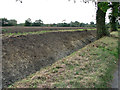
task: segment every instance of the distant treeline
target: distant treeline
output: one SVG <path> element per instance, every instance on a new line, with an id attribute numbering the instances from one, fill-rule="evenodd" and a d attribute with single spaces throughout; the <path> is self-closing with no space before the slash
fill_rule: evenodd
<path id="1" fill-rule="evenodd" d="M 70 23 L 62 22 L 64 23 L 60 23 L 54 24 L 56 23 L 50 24 L 44 24 L 42 20 L 41 19 L 37 20 L 36 19 L 33 23 L 29 17 L 27 20 L 26 19 L 24 23 L 17 24 L 17 20 L 13 19 L 8 20 L 7 18 L 1 18 L 0 21 L 0 25 L 5 26 L 40 26 L 45 27 L 43 26 L 48 27 L 96 27 L 96 23 L 95 25 L 93 21 L 90 22 L 90 24 L 86 23 L 81 23 L 77 21 L 73 22 L 71 21 Z"/>
<path id="2" fill-rule="evenodd" d="M 13 19 L 8 20 L 7 18 L 0 18 L 0 27 L 1 25 L 4 26 L 17 26 L 17 20 Z"/>

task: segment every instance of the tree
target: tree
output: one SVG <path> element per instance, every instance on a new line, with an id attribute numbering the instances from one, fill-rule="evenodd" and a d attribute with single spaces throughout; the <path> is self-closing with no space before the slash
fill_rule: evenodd
<path id="1" fill-rule="evenodd" d="M 106 27 L 105 23 L 105 19 L 106 13 L 109 7 L 108 8 L 108 3 L 106 2 L 98 2 L 97 5 L 96 19 L 96 21 L 97 27 L 96 25 L 97 29 L 97 39 L 98 39 L 104 36 L 109 36 L 110 34 Z"/>
<path id="2" fill-rule="evenodd" d="M 72 22 L 71 20 L 70 25 L 70 27 L 80 27 L 80 23 L 78 21 Z"/>
<path id="3" fill-rule="evenodd" d="M 111 32 L 112 31 L 117 31 L 117 22 L 118 12 L 119 2 L 112 2 L 111 7 L 112 12 L 109 17 L 110 19 Z"/>
<path id="4" fill-rule="evenodd" d="M 89 23 L 92 25 L 94 25 L 94 22 L 92 21 Z"/>
<path id="5" fill-rule="evenodd" d="M 74 22 L 74 23 L 76 27 L 79 27 L 80 25 L 81 24 L 77 21 Z"/>
<path id="6" fill-rule="evenodd" d="M 80 23 L 80 27 L 85 27 L 85 23 Z"/>
<path id="7" fill-rule="evenodd" d="M 90 27 L 95 27 L 95 25 L 93 21 L 90 22 Z"/>
<path id="8" fill-rule="evenodd" d="M 43 21 L 39 19 L 40 20 L 36 20 L 32 25 L 33 26 L 42 26 L 43 25 Z"/>
<path id="9" fill-rule="evenodd" d="M 8 22 L 7 18 L 2 18 L 0 19 L 1 23 L 0 25 L 4 26 L 8 26 Z"/>
<path id="10" fill-rule="evenodd" d="M 59 23 L 58 22 L 57 27 L 70 27 L 70 24 L 63 22 L 65 23 Z"/>
<path id="11" fill-rule="evenodd" d="M 24 26 L 24 23 L 20 23 L 18 24 L 16 25 L 18 26 Z"/>
<path id="12" fill-rule="evenodd" d="M 20 1 L 18 2 L 22 3 L 22 0 L 15 0 L 17 1 L 15 2 Z"/>
<path id="13" fill-rule="evenodd" d="M 25 19 L 25 26 L 31 26 L 32 24 L 32 22 L 30 18 L 29 17 L 26 21 Z"/>
<path id="14" fill-rule="evenodd" d="M 97 4 L 96 19 L 96 23 L 97 27 L 96 25 L 97 29 L 97 39 L 98 39 L 104 36 L 109 36 L 110 34 L 105 25 L 105 19 L 106 13 L 109 7 L 108 6 L 108 2 L 98 2 L 96 3 L 95 1 L 95 4 Z M 88 1 L 87 0 L 86 1 L 82 0 L 84 1 L 83 2 L 87 3 L 85 2 L 87 1 L 87 2 L 90 2 Z M 75 1 L 77 0 L 73 0 Z"/>
<path id="15" fill-rule="evenodd" d="M 6 18 L 1 18 L 0 21 L 0 25 L 5 26 L 16 26 L 17 24 L 17 20 L 13 19 L 9 20 Z"/>
<path id="16" fill-rule="evenodd" d="M 17 21 L 14 19 L 12 19 L 8 21 L 8 26 L 16 26 L 17 25 Z"/>

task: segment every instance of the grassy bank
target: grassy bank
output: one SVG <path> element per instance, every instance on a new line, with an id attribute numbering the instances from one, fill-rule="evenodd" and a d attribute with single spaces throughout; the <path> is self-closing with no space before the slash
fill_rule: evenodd
<path id="1" fill-rule="evenodd" d="M 53 87 L 62 88 L 105 88 L 110 87 L 110 85 L 109 83 L 112 79 L 112 75 L 114 70 L 117 66 L 118 54 L 118 38 L 110 37 L 104 37 L 90 44 L 68 56 L 58 61 L 52 65 L 42 69 L 39 71 L 33 74 L 22 80 L 17 82 L 12 85 L 9 86 L 10 89 L 12 87 L 17 88 L 44 88 L 42 87 L 49 88 Z M 113 34 L 117 35 L 115 31 Z"/>

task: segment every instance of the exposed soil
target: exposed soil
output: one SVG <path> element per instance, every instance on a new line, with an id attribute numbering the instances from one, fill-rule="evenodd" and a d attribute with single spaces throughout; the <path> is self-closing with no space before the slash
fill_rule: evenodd
<path id="1" fill-rule="evenodd" d="M 42 31 L 46 30 L 44 31 L 49 30 L 63 30 L 76 29 L 87 29 L 84 27 L 18 27 L 20 26 L 16 27 L 17 26 L 13 27 L 15 26 L 11 27 L 1 27 L 6 30 L 3 30 L 2 34 L 3 32 L 3 34 L 6 33 L 18 33 L 31 32 Z M 91 27 L 91 28 L 88 29 L 95 29 Z"/>
<path id="2" fill-rule="evenodd" d="M 75 51 L 96 40 L 96 31 L 76 31 L 74 32 L 55 32 L 36 35 L 23 35 L 15 37 L 7 37 L 3 38 L 2 42 L 3 44 L 2 50 L 3 50 L 2 56 L 3 63 L 2 61 L 3 69 L 2 67 L 3 73 L 3 85 L 4 87 L 9 85 L 16 81 L 20 80 L 33 73 L 48 65 L 50 65 L 60 59 L 64 57 L 69 55 Z"/>

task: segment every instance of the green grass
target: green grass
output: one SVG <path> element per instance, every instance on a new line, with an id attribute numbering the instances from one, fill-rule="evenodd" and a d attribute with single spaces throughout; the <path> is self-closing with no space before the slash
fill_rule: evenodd
<path id="1" fill-rule="evenodd" d="M 9 31 L 6 29 L 2 29 L 2 32 Z"/>
<path id="2" fill-rule="evenodd" d="M 16 33 L 5 33 L 4 36 L 18 36 L 22 35 L 35 34 L 41 34 L 51 32 L 66 32 L 79 31 L 84 31 L 85 29 L 74 29 L 76 30 L 55 30 L 49 31 L 51 30 L 47 31 L 42 31 L 30 32 L 18 33 L 20 32 Z M 85 30 L 97 30 L 95 29 L 87 29 Z"/>
<path id="3" fill-rule="evenodd" d="M 18 33 L 20 32 L 16 33 L 6 33 L 3 35 L 8 36 L 17 36 L 22 35 L 35 34 L 42 34 L 47 32 L 51 32 L 49 31 L 39 31 L 37 32 L 30 32 Z"/>
<path id="4" fill-rule="evenodd" d="M 104 37 L 90 44 L 68 56 L 58 61 L 52 65 L 42 69 L 39 71 L 33 74 L 22 80 L 17 82 L 10 86 L 8 87 L 17 88 L 15 87 L 22 88 L 26 88 L 33 87 L 37 88 L 48 87 L 54 88 L 52 87 L 63 88 L 109 88 L 110 86 L 110 82 L 112 79 L 113 72 L 117 66 L 118 56 L 118 38 L 110 37 Z M 115 32 L 114 34 L 116 34 Z"/>
<path id="5" fill-rule="evenodd" d="M 118 37 L 118 32 L 116 31 L 112 32 L 111 31 L 111 36 L 119 38 Z"/>

